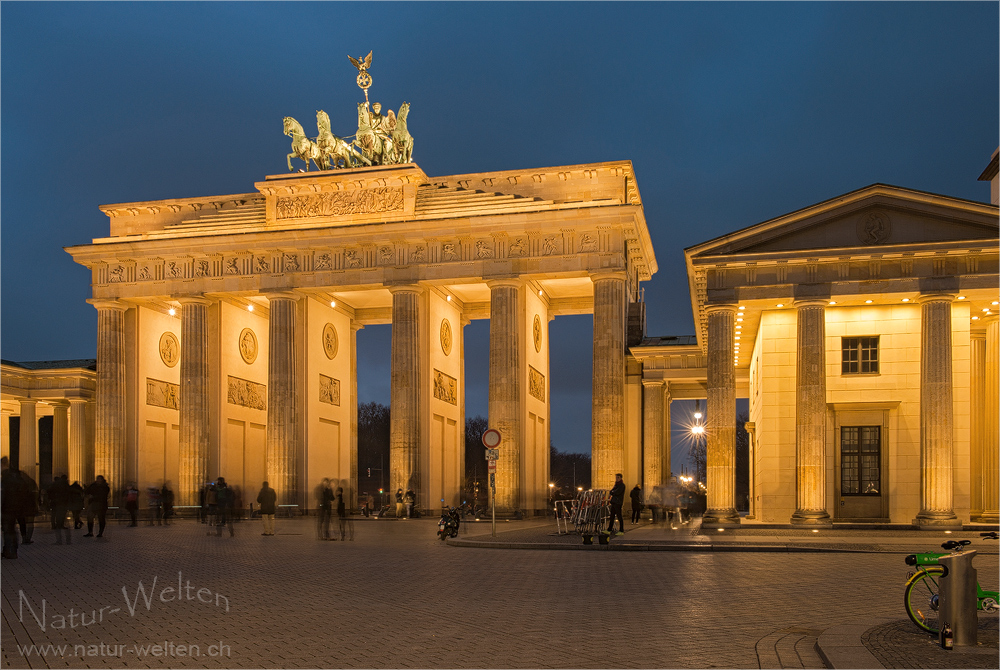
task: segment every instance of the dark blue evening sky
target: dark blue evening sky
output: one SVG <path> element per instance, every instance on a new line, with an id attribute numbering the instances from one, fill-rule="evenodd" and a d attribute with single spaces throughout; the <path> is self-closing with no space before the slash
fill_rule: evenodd
<path id="1" fill-rule="evenodd" d="M 357 74 L 345 56 L 373 53 L 371 98 L 393 109 L 408 100 L 415 161 L 430 176 L 629 159 L 633 162 L 660 271 L 646 286 L 648 331 L 652 336 L 694 333 L 682 248 L 879 181 L 984 202 L 989 186 L 975 181 L 998 144 L 998 3 L 960 3 L 374 3 L 0 3 L 0 197 L 2 357 L 17 361 L 95 357 L 97 312 L 84 301 L 90 294 L 88 273 L 61 249 L 108 234 L 108 219 L 96 208 L 107 203 L 248 192 L 266 175 L 284 173 L 289 141 L 281 132 L 282 116 L 296 116 L 310 130 L 317 108 L 330 113 L 334 132 L 349 136 L 356 129 Z M 552 441 L 562 450 L 589 451 L 591 342 L 589 317 L 558 317 L 552 324 Z M 388 402 L 388 325 L 359 333 L 360 399 Z M 467 326 L 467 413 L 486 414 L 488 322 Z M 687 403 L 674 403 L 674 416 L 687 415 Z"/>

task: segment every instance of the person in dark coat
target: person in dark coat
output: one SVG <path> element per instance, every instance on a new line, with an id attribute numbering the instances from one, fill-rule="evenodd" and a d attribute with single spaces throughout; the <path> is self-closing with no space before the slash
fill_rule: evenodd
<path id="1" fill-rule="evenodd" d="M 93 483 L 87 486 L 85 490 L 85 497 L 89 499 L 87 507 L 87 523 L 88 533 L 83 537 L 93 537 L 94 518 L 97 518 L 99 526 L 98 538 L 103 537 L 106 525 L 106 518 L 110 493 L 110 488 L 102 474 L 98 475 Z"/>
<path id="2" fill-rule="evenodd" d="M 125 507 L 130 517 L 130 522 L 129 527 L 137 527 L 138 504 L 139 496 L 139 491 L 133 484 L 129 484 L 124 493 Z"/>
<path id="3" fill-rule="evenodd" d="M 414 518 L 414 507 L 416 500 L 416 494 L 412 489 L 408 489 L 404 496 L 404 500 L 406 508 L 406 518 Z"/>
<path id="4" fill-rule="evenodd" d="M 330 529 L 332 518 L 332 507 L 334 499 L 334 494 L 329 479 L 324 478 L 321 485 L 320 499 L 319 540 L 328 540 L 332 539 Z"/>
<path id="5" fill-rule="evenodd" d="M 20 504 L 17 508 L 17 523 L 20 528 L 22 544 L 27 545 L 34 543 L 32 539 L 35 519 L 39 511 L 39 492 L 35 480 L 23 471 L 18 471 L 21 479 L 21 487 L 19 487 L 19 494 Z"/>
<path id="6" fill-rule="evenodd" d="M 608 533 L 614 533 L 615 521 L 617 517 L 620 529 L 618 534 L 624 534 L 624 523 L 622 513 L 625 491 L 625 483 L 624 485 L 622 474 L 617 473 L 615 483 L 610 492 L 610 520 Z"/>
<path id="7" fill-rule="evenodd" d="M 404 495 L 403 491 L 400 487 L 395 494 L 396 512 L 396 518 L 402 518 L 403 514 L 404 506 L 404 500 L 403 502 Z"/>
<path id="8" fill-rule="evenodd" d="M 6 559 L 13 559 L 18 558 L 18 550 L 17 521 L 26 491 L 26 487 L 17 468 L 10 468 L 9 463 L 9 458 L 5 456 L 0 461 L 0 521 L 2 525 L 3 542 L 2 557 Z"/>
<path id="9" fill-rule="evenodd" d="M 265 480 L 257 497 L 257 502 L 260 507 L 260 512 L 263 523 L 264 531 L 261 535 L 268 536 L 274 536 L 274 521 L 276 509 L 276 502 L 277 498 L 275 489 L 269 487 L 269 483 Z"/>
<path id="10" fill-rule="evenodd" d="M 348 519 L 346 511 L 346 507 L 343 495 L 343 488 L 338 487 L 336 491 L 336 511 L 339 523 L 340 537 L 341 541 L 346 541 L 348 534 Z M 353 540 L 353 522 L 351 522 L 350 535 L 350 539 Z"/>
<path id="11" fill-rule="evenodd" d="M 81 518 L 81 514 L 84 508 L 84 490 L 78 481 L 74 481 L 70 488 L 69 509 L 73 516 L 73 526 L 74 530 L 82 529 L 83 523 Z"/>
<path id="12" fill-rule="evenodd" d="M 170 525 L 169 522 L 174 514 L 174 493 L 169 486 L 169 482 L 165 481 L 162 488 L 161 487 L 160 495 L 163 511 L 163 521 L 164 525 Z"/>
<path id="13" fill-rule="evenodd" d="M 631 517 L 631 523 L 635 524 L 639 522 L 641 514 L 643 510 L 643 493 L 641 487 L 637 484 L 630 493 L 632 514 Z"/>
<path id="14" fill-rule="evenodd" d="M 216 482 L 215 488 L 218 519 L 216 536 L 221 536 L 223 527 L 228 525 L 229 533 L 230 537 L 234 537 L 235 532 L 233 522 L 233 513 L 232 506 L 234 501 L 232 489 L 226 483 L 223 477 L 219 477 Z"/>
<path id="15" fill-rule="evenodd" d="M 70 530 L 66 525 L 66 517 L 69 505 L 71 493 L 67 475 L 55 478 L 48 490 L 51 515 L 51 526 L 56 534 L 56 544 L 63 544 L 63 531 L 65 531 L 66 543 L 71 544 L 71 535 Z"/>

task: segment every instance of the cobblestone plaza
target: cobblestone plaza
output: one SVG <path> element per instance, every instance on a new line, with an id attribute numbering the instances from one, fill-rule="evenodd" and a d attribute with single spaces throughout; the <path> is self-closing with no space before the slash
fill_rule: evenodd
<path id="1" fill-rule="evenodd" d="M 613 667 L 824 667 L 813 646 L 821 631 L 874 616 L 902 619 L 903 553 L 936 547 L 937 534 L 910 532 L 914 546 L 894 553 L 816 553 L 641 551 L 541 551 L 454 547 L 435 540 L 435 519 L 396 521 L 357 520 L 354 542 L 318 542 L 313 521 L 302 519 L 280 523 L 276 537 L 261 537 L 259 522 L 237 523 L 236 537 L 206 535 L 206 526 L 185 520 L 167 528 L 110 526 L 106 543 L 76 536 L 71 546 L 56 546 L 49 530 L 38 527 L 33 545 L 21 548 L 19 560 L 3 561 L 3 667 L 426 667 L 430 668 Z M 983 583 L 994 584 L 998 555 L 989 552 L 975 559 Z M 641 525 L 618 540 L 667 538 L 669 531 Z M 516 527 L 545 536 L 546 527 L 527 522 L 501 525 L 501 537 Z M 464 527 L 460 540 L 489 534 L 488 523 Z"/>

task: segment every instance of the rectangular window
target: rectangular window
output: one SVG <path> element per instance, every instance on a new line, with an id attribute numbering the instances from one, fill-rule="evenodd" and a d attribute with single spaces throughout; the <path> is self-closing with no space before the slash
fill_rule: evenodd
<path id="1" fill-rule="evenodd" d="M 841 495 L 880 495 L 881 426 L 841 426 Z"/>
<path id="2" fill-rule="evenodd" d="M 842 337 L 842 374 L 875 374 L 879 373 L 878 356 L 879 339 L 877 335 L 873 337 Z"/>

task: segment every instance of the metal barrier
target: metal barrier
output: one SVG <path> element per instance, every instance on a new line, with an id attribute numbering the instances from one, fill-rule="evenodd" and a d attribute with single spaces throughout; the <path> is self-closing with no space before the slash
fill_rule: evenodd
<path id="1" fill-rule="evenodd" d="M 583 492 L 579 494 L 571 520 L 575 527 L 576 532 L 583 536 L 584 544 L 592 544 L 593 535 L 599 535 L 609 523 L 610 513 L 609 501 L 610 497 L 608 490 L 597 489 Z"/>
<path id="2" fill-rule="evenodd" d="M 560 500 L 555 502 L 554 507 L 554 511 L 556 519 L 557 530 L 557 534 L 569 534 L 569 524 L 575 513 L 577 500 Z"/>

